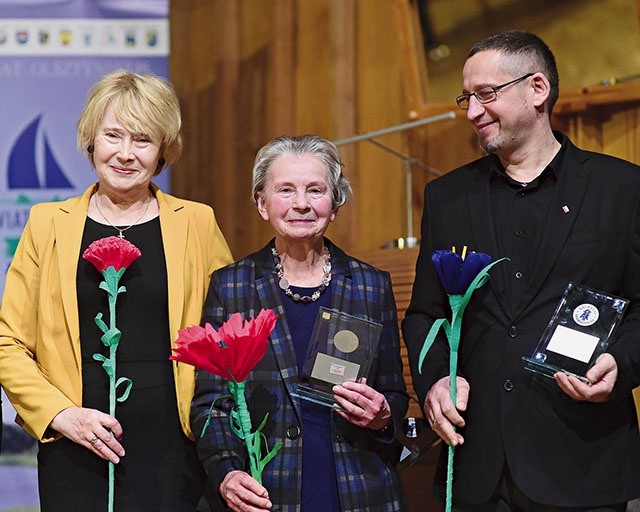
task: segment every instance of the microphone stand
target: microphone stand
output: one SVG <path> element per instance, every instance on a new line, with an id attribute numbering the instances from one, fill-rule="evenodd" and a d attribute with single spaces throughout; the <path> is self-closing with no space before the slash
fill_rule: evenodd
<path id="1" fill-rule="evenodd" d="M 406 212 L 407 236 L 385 244 L 385 248 L 397 247 L 401 249 L 418 246 L 419 240 L 413 236 L 413 209 L 412 186 L 412 170 L 414 165 L 436 176 L 442 176 L 441 172 L 423 163 L 419 160 L 379 141 L 375 139 L 375 137 L 409 129 L 420 126 L 448 119 L 452 119 L 456 117 L 454 111 L 449 112 L 427 118 L 395 125 L 390 127 L 353 136 L 336 140 L 333 142 L 337 146 L 348 144 L 365 140 L 377 146 L 387 152 L 401 159 L 405 172 L 405 180 L 407 209 Z"/>

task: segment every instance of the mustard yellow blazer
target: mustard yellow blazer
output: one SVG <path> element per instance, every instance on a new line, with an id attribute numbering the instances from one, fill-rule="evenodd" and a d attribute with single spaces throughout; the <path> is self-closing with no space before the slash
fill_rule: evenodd
<path id="1" fill-rule="evenodd" d="M 0 314 L 0 382 L 18 414 L 16 421 L 37 439 L 44 442 L 56 439 L 60 435 L 47 429 L 49 424 L 58 413 L 68 407 L 82 405 L 82 374 L 76 280 L 81 241 L 91 195 L 98 189 L 94 184 L 80 196 L 63 201 L 34 205 L 7 274 Z M 173 197 L 152 186 L 159 205 L 161 227 L 167 270 L 170 337 L 173 342 L 177 337 L 178 330 L 188 325 L 199 324 L 211 274 L 218 268 L 232 261 L 229 249 L 209 206 Z M 179 415 L 184 433 L 192 438 L 189 420 L 189 410 L 194 388 L 194 367 L 173 362 Z"/>

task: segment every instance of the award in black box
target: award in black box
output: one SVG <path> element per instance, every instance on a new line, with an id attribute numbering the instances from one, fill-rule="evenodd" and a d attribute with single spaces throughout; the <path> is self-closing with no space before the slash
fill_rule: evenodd
<path id="1" fill-rule="evenodd" d="M 629 301 L 603 292 L 570 282 L 566 288 L 564 294 L 542 336 L 541 340 L 531 357 L 523 357 L 525 369 L 551 377 L 557 372 L 563 372 L 577 377 L 585 382 L 589 383 L 584 375 L 600 354 L 606 350 L 612 333 L 619 322 Z"/>
<path id="2" fill-rule="evenodd" d="M 362 377 L 368 377 L 372 362 L 376 353 L 382 328 L 381 324 L 360 318 L 338 311 L 320 307 L 318 313 L 304 363 L 299 378 L 298 391 L 295 395 L 305 400 L 329 407 L 335 407 L 333 396 L 332 387 L 348 380 L 355 381 Z"/>

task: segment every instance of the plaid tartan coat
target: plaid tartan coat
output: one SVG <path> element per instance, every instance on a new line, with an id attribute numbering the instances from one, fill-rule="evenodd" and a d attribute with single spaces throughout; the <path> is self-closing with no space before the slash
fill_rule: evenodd
<path id="1" fill-rule="evenodd" d="M 394 432 L 406 413 L 408 401 L 402 370 L 396 309 L 389 274 L 348 256 L 325 238 L 332 257 L 331 308 L 384 324 L 377 357 L 373 364 L 368 383 L 385 396 L 392 410 L 393 429 L 380 433 L 354 426 L 337 415 L 332 415 L 332 432 L 335 467 L 342 512 L 406 511 L 404 495 L 395 468 L 401 447 L 394 439 Z M 284 445 L 263 471 L 263 484 L 268 490 L 274 511 L 299 511 L 302 456 L 302 425 L 299 399 L 291 395 L 296 389 L 298 375 L 291 334 L 285 317 L 271 250 L 273 239 L 266 247 L 244 259 L 216 271 L 213 275 L 204 309 L 203 322 L 208 322 L 217 328 L 235 312 L 241 312 L 245 318 L 256 316 L 262 308 L 271 309 L 280 316 L 270 338 L 270 348 L 247 379 L 246 393 L 254 429 L 269 412 L 268 421 L 263 431 L 269 448 L 279 441 Z M 222 378 L 198 370 L 191 418 L 200 458 L 216 490 L 227 473 L 235 469 L 248 471 L 246 448 L 230 429 L 228 411 L 231 406 L 226 383 Z M 202 437 L 198 437 L 203 428 L 211 407 L 211 422 Z"/>

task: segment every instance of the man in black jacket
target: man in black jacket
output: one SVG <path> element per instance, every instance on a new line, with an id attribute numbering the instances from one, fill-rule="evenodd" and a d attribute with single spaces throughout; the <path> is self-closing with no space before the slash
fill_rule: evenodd
<path id="1" fill-rule="evenodd" d="M 456 446 L 453 497 L 454 509 L 462 511 L 527 510 L 624 511 L 627 501 L 640 496 L 640 436 L 631 391 L 640 381 L 640 168 L 626 161 L 578 149 L 563 135 L 551 130 L 550 115 L 558 94 L 558 76 L 554 56 L 545 43 L 532 33 L 510 31 L 485 38 L 470 49 L 463 71 L 463 91 L 456 102 L 464 110 L 487 156 L 451 172 L 427 185 L 422 224 L 422 241 L 411 302 L 403 322 L 414 385 L 431 427 L 445 442 Z M 531 355 L 570 280 L 631 301 L 608 349 L 586 373 L 591 385 L 560 372 L 551 379 L 524 370 L 522 357 Z M 437 337 L 419 370 L 418 357 L 427 333 L 436 319 L 450 316 L 449 306 L 430 258 L 433 250 L 465 246 L 496 258 L 509 257 L 491 269 L 489 283 L 475 292 L 465 312 L 460 347 L 456 405 L 449 396 L 449 348 L 445 336 Z M 444 483 L 437 477 L 436 490 L 441 491 Z"/>

